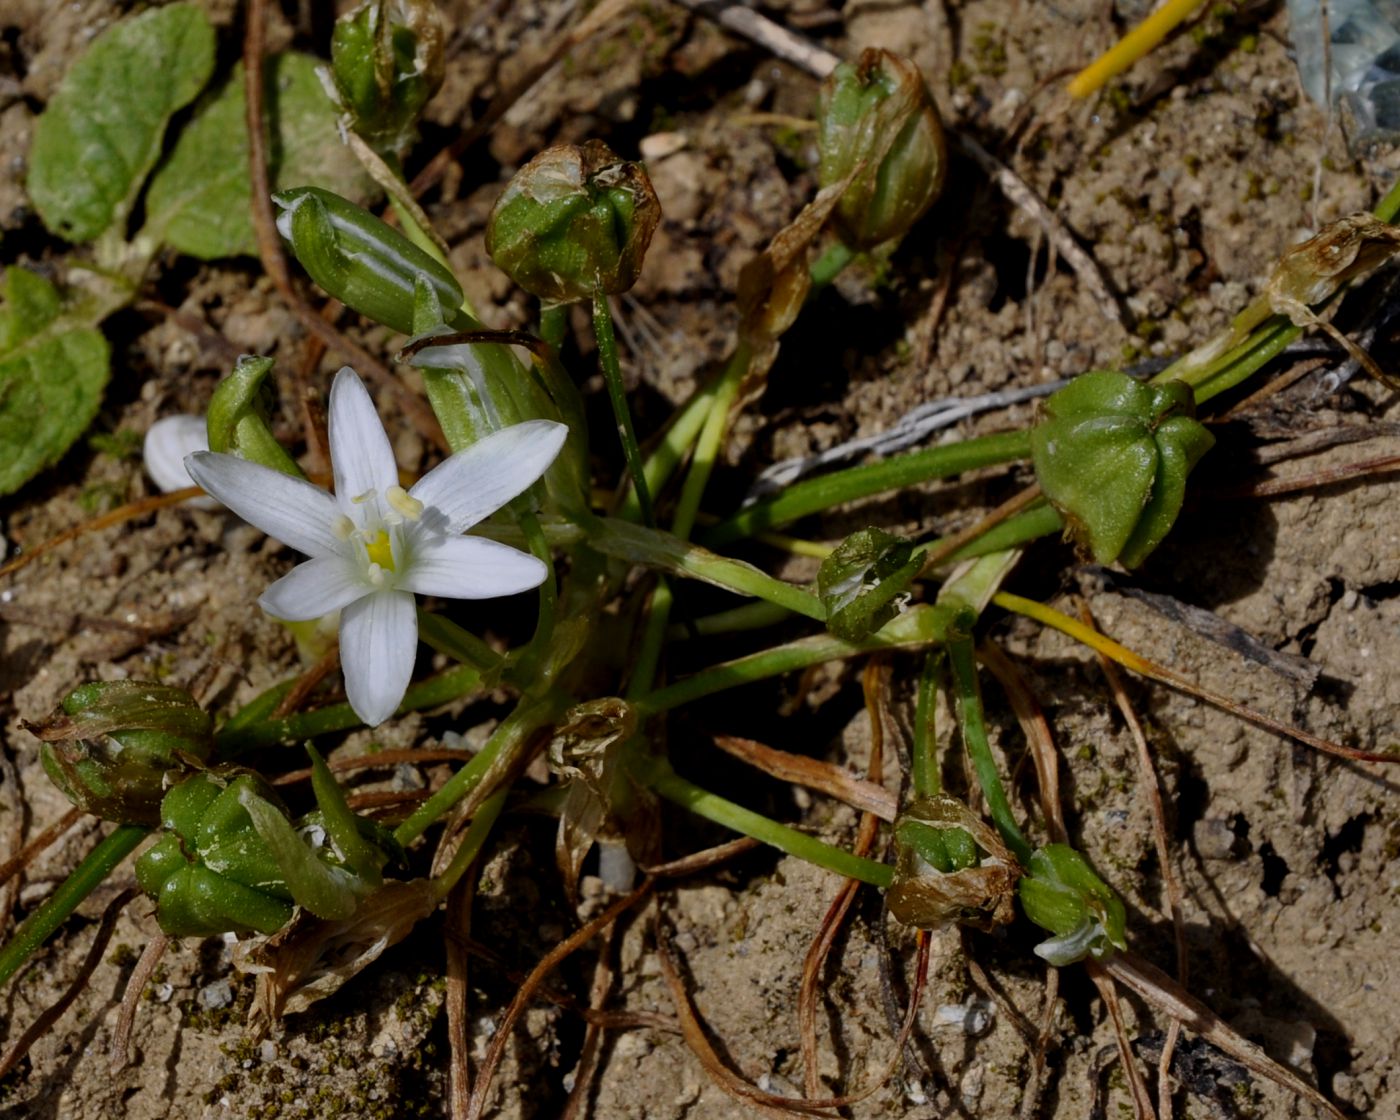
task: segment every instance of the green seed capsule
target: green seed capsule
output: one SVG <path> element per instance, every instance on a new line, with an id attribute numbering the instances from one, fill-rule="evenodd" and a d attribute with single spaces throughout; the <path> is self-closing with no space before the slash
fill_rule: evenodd
<path id="1" fill-rule="evenodd" d="M 905 235 L 941 192 L 947 164 L 946 145 L 941 123 L 918 68 L 908 60 L 884 50 L 866 49 L 856 64 L 840 64 L 823 83 L 818 116 L 819 182 L 823 188 L 855 175 L 837 205 L 834 220 L 843 240 L 854 249 L 867 250 Z"/>
<path id="2" fill-rule="evenodd" d="M 137 681 L 88 683 L 69 694 L 56 714 L 42 724 L 29 727 L 43 741 L 40 758 L 50 778 L 76 806 L 103 819 L 130 824 L 154 825 L 159 820 L 159 807 L 168 785 L 186 774 L 189 762 L 207 758 L 211 748 L 211 719 L 183 689 Z"/>
<path id="3" fill-rule="evenodd" d="M 278 230 L 289 243 L 293 253 L 319 286 L 354 310 L 403 334 L 413 333 L 416 281 L 421 278 L 428 284 L 446 315 L 460 307 L 464 297 L 459 283 L 442 264 L 372 214 L 327 190 L 302 186 L 272 196 L 282 211 L 277 220 Z"/>
<path id="4" fill-rule="evenodd" d="M 1089 957 L 1101 960 L 1111 956 L 1115 949 L 1126 950 L 1124 906 L 1112 889 L 1105 884 L 1082 855 L 1066 844 L 1049 844 L 1034 853 L 1017 889 L 1026 918 L 1057 935 L 1035 947 L 1036 954 L 1058 967 Z"/>
<path id="5" fill-rule="evenodd" d="M 371 0 L 337 20 L 332 36 L 330 73 L 343 111 L 351 127 L 384 157 L 398 158 L 416 140 L 416 123 L 424 107 L 443 81 L 442 29 L 435 5 L 429 0 Z"/>
<path id="6" fill-rule="evenodd" d="M 1166 536 L 1182 507 L 1188 475 L 1215 440 L 1194 417 L 1194 402 L 1190 388 L 1180 381 L 1146 385 L 1115 371 L 1096 371 L 1082 375 L 1045 401 L 1040 421 L 1031 433 L 1032 457 L 1038 479 L 1049 501 L 1061 512 L 1077 541 L 1102 565 L 1117 561 L 1129 568 L 1139 566 Z"/>
<path id="7" fill-rule="evenodd" d="M 550 304 L 566 303 L 629 290 L 637 280 L 646 251 L 661 215 L 657 197 L 641 164 L 622 160 L 600 141 L 591 140 L 582 145 L 559 145 L 543 151 L 517 172 L 494 207 L 487 227 L 486 246 L 495 263 L 525 290 Z"/>

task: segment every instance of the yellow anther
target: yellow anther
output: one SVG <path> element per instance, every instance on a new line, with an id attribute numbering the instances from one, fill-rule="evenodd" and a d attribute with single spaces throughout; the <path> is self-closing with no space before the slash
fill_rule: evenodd
<path id="1" fill-rule="evenodd" d="M 391 507 L 405 518 L 412 521 L 418 520 L 424 509 L 424 504 L 419 500 L 413 497 L 399 485 L 389 487 L 385 496 L 388 503 Z"/>
<path id="2" fill-rule="evenodd" d="M 392 546 L 388 532 L 382 529 L 374 536 L 366 540 L 365 545 L 368 557 L 372 565 L 376 565 L 383 570 L 391 571 L 395 568 L 394 564 Z"/>
<path id="3" fill-rule="evenodd" d="M 353 521 L 347 515 L 341 514 L 332 522 L 331 528 L 336 537 L 342 541 L 347 540 L 353 535 L 355 528 Z"/>

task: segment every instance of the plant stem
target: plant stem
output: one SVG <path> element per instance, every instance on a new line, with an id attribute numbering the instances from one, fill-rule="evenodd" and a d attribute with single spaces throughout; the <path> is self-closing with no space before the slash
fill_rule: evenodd
<path id="1" fill-rule="evenodd" d="M 420 638 L 432 649 L 475 669 L 483 675 L 498 671 L 502 666 L 503 658 L 483 640 L 447 618 L 419 608 L 417 612 Z"/>
<path id="2" fill-rule="evenodd" d="M 1026 510 L 1007 519 L 945 557 L 940 567 L 947 565 L 1025 544 L 1038 538 L 1060 532 L 1064 527 L 1062 517 L 1047 503 Z M 915 552 L 922 553 L 937 550 L 944 541 L 940 538 L 919 545 Z"/>
<path id="3" fill-rule="evenodd" d="M 828 246 L 810 268 L 811 288 L 808 298 L 831 284 L 836 278 L 855 258 L 857 254 L 842 241 L 837 240 Z"/>
<path id="4" fill-rule="evenodd" d="M 552 694 L 543 700 L 521 704 L 497 727 L 481 750 L 475 755 L 435 793 L 397 827 L 393 835 L 399 843 L 407 846 L 476 787 L 499 760 L 508 759 L 511 754 L 525 745 L 534 733 L 552 720 L 564 705 L 559 694 Z"/>
<path id="5" fill-rule="evenodd" d="M 680 640 L 755 630 L 778 624 L 792 617 L 792 611 L 771 602 L 761 600 L 682 623 L 674 623 L 668 628 L 667 637 L 672 640 Z"/>
<path id="6" fill-rule="evenodd" d="M 148 829 L 135 825 L 121 825 L 110 833 L 100 842 L 47 900 L 17 928 L 13 937 L 0 951 L 0 985 L 5 984 L 76 909 L 88 895 L 110 875 L 126 856 L 133 851 L 147 834 Z"/>
<path id="7" fill-rule="evenodd" d="M 672 420 L 644 464 L 644 475 L 652 493 L 659 492 L 688 453 L 705 422 L 723 378 L 722 373 L 696 392 Z M 629 490 L 618 510 L 618 516 L 629 521 L 640 520 L 640 509 L 635 490 Z"/>
<path id="8" fill-rule="evenodd" d="M 546 306 L 542 304 L 540 310 L 539 337 L 557 353 L 562 346 L 567 333 L 568 306 L 563 304 L 551 304 Z"/>
<path id="9" fill-rule="evenodd" d="M 886 889 L 893 882 L 893 867 L 860 857 L 775 821 L 708 791 L 679 776 L 662 760 L 653 759 L 637 763 L 638 777 L 663 797 L 702 817 L 773 846 L 791 855 L 849 878 L 853 878 Z"/>
<path id="10" fill-rule="evenodd" d="M 433 886 L 438 899 L 445 898 L 479 854 L 489 834 L 505 805 L 509 788 L 504 786 L 478 808 L 450 863 L 443 873 L 434 880 Z"/>
<path id="11" fill-rule="evenodd" d="M 971 638 L 961 637 L 947 644 L 951 664 L 960 725 L 964 742 L 992 817 L 1004 842 L 1022 864 L 1027 864 L 1033 852 L 1016 822 L 1003 788 L 987 736 Z"/>
<path id="12" fill-rule="evenodd" d="M 216 749 L 221 760 L 228 761 L 251 749 L 320 736 L 361 726 L 362 722 L 347 703 L 332 705 L 309 712 L 295 714 L 279 720 L 243 719 L 252 707 L 270 714 L 292 683 L 282 683 L 257 698 L 249 706 L 230 719 L 216 735 Z M 463 665 L 409 687 L 398 709 L 399 713 L 438 706 L 459 698 L 474 690 L 480 683 L 481 675 L 474 665 Z"/>
<path id="13" fill-rule="evenodd" d="M 710 667 L 667 687 L 655 691 L 639 699 L 636 706 L 643 716 L 668 710 L 729 688 L 832 660 L 847 658 L 871 651 L 895 648 L 917 648 L 945 642 L 952 634 L 961 632 L 975 621 L 975 615 L 963 609 L 940 605 L 921 605 L 896 618 L 870 638 L 858 643 L 847 642 L 828 634 L 819 634 Z"/>
<path id="14" fill-rule="evenodd" d="M 920 797 L 935 797 L 941 792 L 941 783 L 937 762 L 935 726 L 935 711 L 941 653 L 935 650 L 926 655 L 918 686 L 913 732 L 911 776 L 914 795 Z"/>
<path id="15" fill-rule="evenodd" d="M 929 448 L 797 483 L 777 496 L 747 508 L 702 535 L 701 541 L 711 549 L 767 529 L 777 528 L 808 515 L 842 503 L 958 474 L 968 470 L 1027 458 L 1030 453 L 1030 433 L 1025 429 Z"/>
<path id="16" fill-rule="evenodd" d="M 647 526 L 653 526 L 655 521 L 650 492 L 645 475 L 640 449 L 637 442 L 622 377 L 607 295 L 601 292 L 595 294 L 593 301 L 593 326 L 599 357 L 626 463 L 637 498 L 641 519 Z"/>

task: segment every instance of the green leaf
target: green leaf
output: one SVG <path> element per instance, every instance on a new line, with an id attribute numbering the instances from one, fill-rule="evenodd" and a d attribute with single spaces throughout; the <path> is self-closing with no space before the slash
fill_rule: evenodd
<path id="1" fill-rule="evenodd" d="M 827 626 L 832 633 L 846 641 L 863 641 L 899 613 L 899 599 L 905 594 L 921 566 L 922 558 L 914 556 L 911 542 L 872 527 L 853 534 L 841 543 L 821 565 L 817 581 L 819 597 L 827 611 Z"/>
<path id="2" fill-rule="evenodd" d="M 256 254 L 257 248 L 251 221 L 244 75 L 240 65 L 225 86 L 203 104 L 193 121 L 181 134 L 173 152 L 153 178 L 147 200 L 148 230 L 176 249 L 203 259 Z M 268 59 L 265 73 L 267 114 L 270 120 L 268 154 L 271 178 L 277 188 L 315 184 L 352 198 L 367 199 L 373 192 L 372 182 L 339 137 L 336 111 L 319 82 L 316 59 L 291 52 Z"/>
<path id="3" fill-rule="evenodd" d="M 89 327 L 62 328 L 60 295 L 47 280 L 29 271 L 12 266 L 5 271 L 4 304 L 0 308 L 0 495 L 12 493 L 37 473 L 58 460 L 87 427 L 96 414 L 109 373 L 109 347 L 101 333 Z"/>
<path id="4" fill-rule="evenodd" d="M 178 2 L 120 22 L 98 37 L 73 66 L 36 123 L 27 186 L 32 200 L 49 229 L 73 242 L 90 241 L 125 219 L 146 177 L 158 157 L 167 123 L 173 114 L 193 100 L 207 82 L 214 64 L 214 34 L 203 12 L 193 5 Z"/>

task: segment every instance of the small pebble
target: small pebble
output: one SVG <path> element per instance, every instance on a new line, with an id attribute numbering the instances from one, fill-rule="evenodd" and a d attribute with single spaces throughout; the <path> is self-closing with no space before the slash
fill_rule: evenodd
<path id="1" fill-rule="evenodd" d="M 226 979 L 213 982 L 201 989 L 199 993 L 200 1003 L 206 1008 L 212 1010 L 224 1008 L 232 1004 L 233 1000 L 232 984 Z"/>

